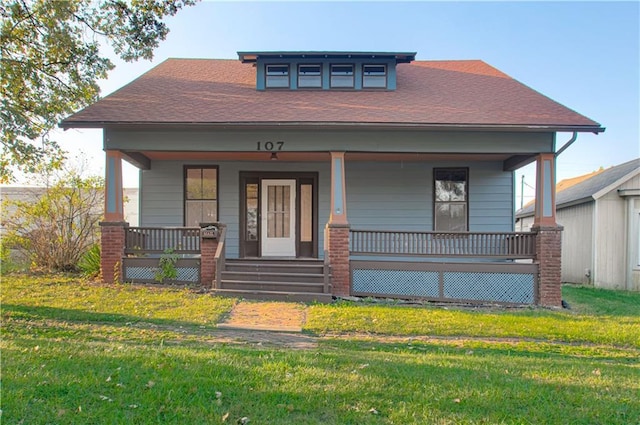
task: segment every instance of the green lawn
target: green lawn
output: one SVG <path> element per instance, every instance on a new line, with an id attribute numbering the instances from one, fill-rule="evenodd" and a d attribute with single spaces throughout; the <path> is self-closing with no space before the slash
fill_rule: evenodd
<path id="1" fill-rule="evenodd" d="M 2 424 L 191 424 L 236 423 L 245 416 L 254 424 L 640 424 L 640 321 L 637 295 L 565 287 L 565 297 L 574 308 L 569 312 L 528 309 L 493 311 L 475 311 L 424 307 L 315 305 L 309 307 L 307 332 L 330 332 L 337 335 L 319 340 L 318 349 L 295 350 L 255 345 L 236 345 L 217 342 L 215 324 L 236 302 L 186 290 L 96 285 L 58 277 L 32 278 L 6 276 L 2 277 Z M 428 335 L 432 338 L 381 338 L 381 334 Z M 599 333 L 596 329 L 611 326 L 616 328 Z M 358 338 L 349 337 L 345 332 L 359 332 Z M 321 325 L 325 319 L 335 323 Z"/>

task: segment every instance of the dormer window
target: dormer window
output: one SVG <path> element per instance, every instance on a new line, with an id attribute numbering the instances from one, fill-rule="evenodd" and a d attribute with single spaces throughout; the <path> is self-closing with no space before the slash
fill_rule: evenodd
<path id="1" fill-rule="evenodd" d="M 387 88 L 387 74 L 385 65 L 363 65 L 363 88 Z"/>
<path id="2" fill-rule="evenodd" d="M 335 65 L 331 65 L 331 78 L 330 82 L 331 88 L 354 88 L 354 65 L 346 65 L 342 64 L 338 65 L 333 64 Z"/>
<path id="3" fill-rule="evenodd" d="M 280 64 L 276 65 L 266 65 L 266 88 L 288 88 L 290 84 L 289 83 L 289 65 L 285 64 Z"/>
<path id="4" fill-rule="evenodd" d="M 298 66 L 298 88 L 322 88 L 321 66 L 320 64 L 302 64 Z"/>

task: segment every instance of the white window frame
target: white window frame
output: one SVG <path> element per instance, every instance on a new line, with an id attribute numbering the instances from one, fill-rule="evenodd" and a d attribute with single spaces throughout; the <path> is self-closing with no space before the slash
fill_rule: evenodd
<path id="1" fill-rule="evenodd" d="M 290 68 L 289 64 L 265 64 L 265 87 L 273 89 L 274 88 L 290 88 Z M 286 68 L 286 71 L 278 71 L 272 70 L 269 68 L 275 68 L 280 67 Z"/>
<path id="2" fill-rule="evenodd" d="M 355 86 L 355 64 L 344 64 L 336 63 L 330 65 L 330 88 L 349 89 L 353 89 Z M 334 84 L 334 76 L 337 80 L 339 78 L 343 79 L 346 77 L 351 77 L 351 85 L 343 84 Z M 333 70 L 337 67 L 351 67 L 351 72 L 349 73 L 342 71 L 341 73 Z"/>
<path id="3" fill-rule="evenodd" d="M 298 88 L 322 88 L 322 64 L 312 63 L 314 64 L 298 64 L 298 72 L 297 76 L 298 80 Z M 304 77 L 317 77 L 317 83 L 309 84 L 307 83 L 303 83 Z M 301 69 L 305 67 L 318 67 L 317 73 L 316 71 L 307 71 L 303 72 Z M 313 79 L 315 82 L 315 78 Z"/>
<path id="4" fill-rule="evenodd" d="M 362 86 L 363 88 L 386 89 L 388 84 L 388 68 L 386 64 L 363 64 L 362 73 L 362 79 L 363 77 Z M 382 73 L 370 71 L 366 71 L 368 67 L 382 67 L 383 71 Z M 371 82 L 382 81 L 385 83 L 383 85 L 375 84 L 371 85 Z"/>

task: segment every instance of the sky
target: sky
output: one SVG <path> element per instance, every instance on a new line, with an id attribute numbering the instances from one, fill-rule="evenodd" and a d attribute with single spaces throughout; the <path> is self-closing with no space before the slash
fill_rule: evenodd
<path id="1" fill-rule="evenodd" d="M 166 20 L 171 32 L 157 49 L 153 60 L 130 63 L 114 60 L 116 67 L 100 85 L 104 97 L 168 58 L 237 58 L 237 51 L 327 50 L 346 51 L 416 51 L 416 60 L 455 60 L 480 59 L 534 89 L 606 127 L 606 131 L 599 135 L 580 133 L 577 140 L 557 159 L 557 181 L 622 163 L 640 156 L 640 24 L 640 2 L 634 2 L 253 2 L 218 2 L 206 1 L 185 9 Z M 80 155 L 90 162 L 92 171 L 103 176 L 104 161 L 101 130 L 78 130 L 56 131 L 56 138 L 71 157 Z M 535 163 L 516 171 L 516 207 L 533 199 L 535 180 Z M 125 187 L 137 187 L 139 171 L 126 163 L 123 177 Z M 571 138 L 571 133 L 558 133 L 557 149 Z M 523 174 L 525 183 L 523 198 L 520 189 Z"/>

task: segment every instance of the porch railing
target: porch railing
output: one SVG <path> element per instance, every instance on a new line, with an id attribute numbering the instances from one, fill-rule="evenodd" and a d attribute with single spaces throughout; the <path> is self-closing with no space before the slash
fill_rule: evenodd
<path id="1" fill-rule="evenodd" d="M 351 229 L 350 234 L 350 251 L 352 255 L 428 256 L 451 257 L 483 257 L 511 259 L 535 258 L 535 234 L 527 232 L 432 232 L 369 230 L 361 230 Z"/>
<path id="2" fill-rule="evenodd" d="M 153 254 L 161 254 L 168 250 L 178 254 L 200 254 L 200 227 L 130 227 L 125 229 L 125 255 Z"/>

